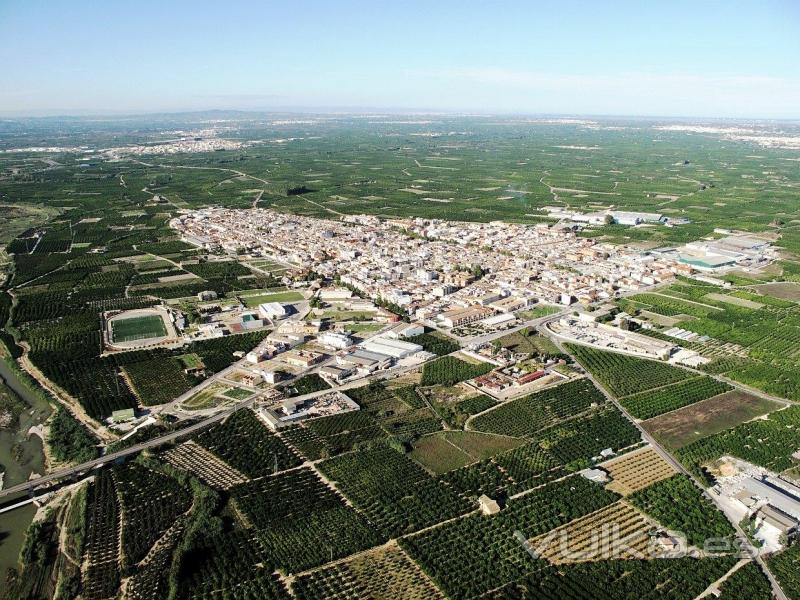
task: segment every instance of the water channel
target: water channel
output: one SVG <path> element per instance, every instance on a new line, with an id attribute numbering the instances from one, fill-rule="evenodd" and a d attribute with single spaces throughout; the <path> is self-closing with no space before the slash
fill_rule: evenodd
<path id="1" fill-rule="evenodd" d="M 52 407 L 40 396 L 32 392 L 3 359 L 0 359 L 0 377 L 5 385 L 25 402 L 27 407 L 21 414 L 17 424 L 10 429 L 0 428 L 0 465 L 4 466 L 3 488 L 26 481 L 32 473 L 43 474 L 45 462 L 42 439 L 37 435 L 28 435 L 30 428 L 42 424 L 51 413 Z M 0 515 L 0 587 L 2 587 L 7 569 L 16 566 L 19 553 L 26 530 L 37 510 L 33 503 L 25 506 Z"/>

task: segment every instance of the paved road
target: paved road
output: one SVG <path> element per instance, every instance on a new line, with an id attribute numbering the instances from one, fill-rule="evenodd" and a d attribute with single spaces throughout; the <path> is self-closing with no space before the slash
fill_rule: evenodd
<path id="1" fill-rule="evenodd" d="M 251 406 L 255 400 L 249 400 L 217 414 L 195 424 L 147 441 L 75 466 L 62 469 L 8 488 L 0 491 L 0 500 L 19 493 L 28 491 L 46 484 L 60 479 L 82 474 L 94 468 L 136 453 L 148 448 L 158 446 L 175 440 L 180 437 L 185 436 L 220 421 L 242 407 Z"/>
<path id="2" fill-rule="evenodd" d="M 83 474 L 92 469 L 112 462 L 117 459 L 132 455 L 152 447 L 156 447 L 193 433 L 222 420 L 240 408 L 252 406 L 257 398 L 253 398 L 211 416 L 195 424 L 150 440 L 78 465 L 62 469 L 8 488 L 0 491 L 0 500 L 31 490 L 61 479 Z M 421 368 L 422 364 L 418 364 L 379 372 L 369 377 L 359 379 L 335 388 L 328 389 L 297 397 L 296 399 L 313 398 L 334 391 L 345 391 L 352 388 L 363 386 L 370 382 L 394 378 Z"/>

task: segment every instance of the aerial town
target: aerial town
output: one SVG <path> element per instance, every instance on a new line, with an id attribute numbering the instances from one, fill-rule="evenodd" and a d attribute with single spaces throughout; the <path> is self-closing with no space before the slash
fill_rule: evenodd
<path id="1" fill-rule="evenodd" d="M 625 598 L 630 580 L 680 599 L 723 593 L 745 580 L 765 599 L 791 580 L 800 524 L 800 422 L 796 340 L 800 339 L 800 293 L 779 234 L 714 224 L 693 235 L 698 216 L 618 209 L 593 203 L 582 210 L 546 204 L 531 222 L 459 220 L 429 216 L 342 213 L 304 197 L 314 193 L 307 185 L 286 185 L 294 210 L 260 207 L 268 181 L 238 168 L 210 167 L 220 178 L 210 189 L 239 189 L 244 201 L 202 202 L 189 205 L 167 183 L 186 167 L 157 167 L 135 157 L 231 156 L 266 140 L 225 140 L 220 129 L 167 130 L 156 140 L 100 152 L 77 149 L 76 174 L 84 174 L 95 159 L 119 171 L 120 214 L 87 206 L 23 231 L 9 243 L 13 263 L 6 286 L 9 361 L 8 382 L 31 381 L 60 408 L 33 421 L 0 405 L 0 425 L 18 423 L 27 445 L 8 449 L 36 457 L 36 440 L 42 440 L 43 464 L 1 473 L 0 517 L 31 511 L 31 522 L 8 571 L 15 598 L 46 596 L 47 580 L 81 598 L 199 598 L 223 592 L 278 599 L 385 597 L 398 588 L 411 598 L 480 598 L 498 587 L 522 597 L 587 596 L 594 588 L 584 569 L 601 568 L 613 575 L 610 598 Z M 129 205 L 130 167 L 166 170 L 143 181 L 135 207 Z M 289 149 L 302 134 L 264 136 Z M 86 539 L 73 548 L 69 532 L 81 525 Z M 647 200 L 674 203 L 672 194 L 651 194 Z M 60 169 L 60 162 L 30 158 L 47 169 Z M 35 558 L 58 553 L 65 560 L 47 563 Z M 308 127 L 290 120 L 279 127 Z"/>
<path id="2" fill-rule="evenodd" d="M 529 226 L 504 223 L 477 223 L 438 221 L 420 219 L 384 220 L 367 216 L 346 217 L 339 221 L 292 216 L 266 210 L 242 211 L 223 209 L 205 209 L 176 217 L 171 223 L 184 240 L 210 251 L 244 252 L 252 256 L 280 257 L 290 263 L 336 279 L 371 298 L 391 303 L 420 319 L 436 321 L 450 328 L 488 319 L 494 315 L 512 313 L 539 302 L 551 305 L 585 304 L 614 297 L 618 292 L 635 292 L 692 271 L 691 267 L 670 258 L 635 252 L 577 237 L 571 227 Z"/>
<path id="3" fill-rule="evenodd" d="M 212 2 L 102 3 L 0 2 L 0 51 L 4 57 L 0 110 L 0 600 L 800 600 L 800 94 L 797 2 L 701 3 L 537 2 Z"/>

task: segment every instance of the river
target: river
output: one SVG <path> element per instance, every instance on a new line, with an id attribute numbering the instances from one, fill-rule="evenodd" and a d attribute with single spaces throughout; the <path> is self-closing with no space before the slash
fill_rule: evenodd
<path id="1" fill-rule="evenodd" d="M 4 360 L 0 358 L 0 377 L 8 388 L 19 396 L 29 407 L 20 416 L 16 429 L 0 429 L 0 462 L 5 468 L 3 488 L 26 481 L 33 472 L 44 474 L 44 457 L 42 440 L 36 435 L 27 436 L 28 429 L 33 426 L 42 424 L 51 413 L 52 407 L 40 396 L 31 392 Z M 18 555 L 24 539 L 25 532 L 36 511 L 35 505 L 29 505 L 0 515 L 0 587 L 2 587 L 7 569 L 16 566 Z"/>

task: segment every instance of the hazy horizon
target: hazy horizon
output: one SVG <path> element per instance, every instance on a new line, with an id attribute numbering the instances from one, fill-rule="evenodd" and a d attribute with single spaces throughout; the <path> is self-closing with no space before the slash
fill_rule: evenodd
<path id="1" fill-rule="evenodd" d="M 579 120 L 583 119 L 635 121 L 681 121 L 698 123 L 709 122 L 749 122 L 800 123 L 800 117 L 773 117 L 745 116 L 737 117 L 667 114 L 611 114 L 498 111 L 477 111 L 392 107 L 276 107 L 259 109 L 217 108 L 180 110 L 120 111 L 69 111 L 9 112 L 0 111 L 0 121 L 61 119 L 104 120 L 145 119 L 149 117 L 174 117 L 221 113 L 238 114 L 244 116 L 271 115 L 321 117 L 387 116 L 464 118 L 539 119 Z"/>
<path id="2" fill-rule="evenodd" d="M 800 51 L 800 5 L 791 1 L 694 3 L 682 0 L 660 6 L 624 1 L 605 6 L 589 2 L 507 2 L 498 7 L 452 2 L 391 5 L 346 1 L 333 5 L 313 1 L 295 4 L 233 0 L 222 6 L 209 1 L 159 3 L 148 0 L 135 4 L 75 4 L 57 0 L 30 2 L 11 0 L 0 5 L 0 51 L 6 58 L 0 112 L 3 116 L 84 116 L 234 110 L 274 112 L 359 111 L 625 116 L 785 120 L 800 118 L 800 75 L 796 66 Z"/>

